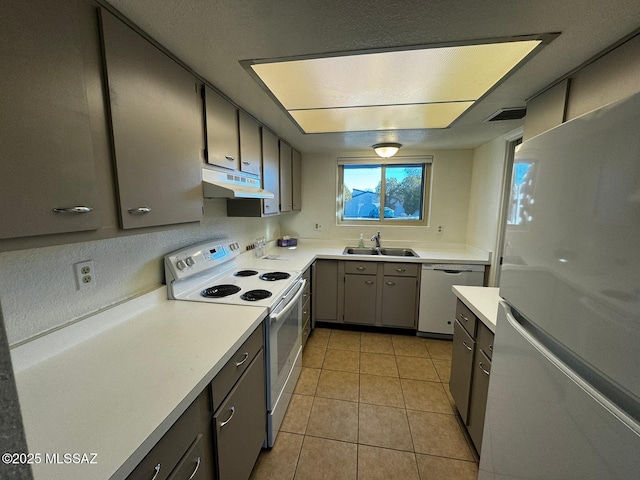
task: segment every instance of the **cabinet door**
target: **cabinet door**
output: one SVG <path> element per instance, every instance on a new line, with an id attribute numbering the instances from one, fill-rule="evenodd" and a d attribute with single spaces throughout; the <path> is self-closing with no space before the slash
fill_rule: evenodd
<path id="1" fill-rule="evenodd" d="M 475 353 L 475 358 L 473 376 L 471 387 L 470 398 L 469 413 L 467 425 L 469 434 L 478 452 L 481 451 L 482 440 L 486 408 L 490 374 L 491 370 L 491 362 L 481 349 L 477 349 Z"/>
<path id="2" fill-rule="evenodd" d="M 377 275 L 353 275 L 345 274 L 344 293 L 344 322 L 372 325 L 376 324 L 376 311 Z"/>
<path id="3" fill-rule="evenodd" d="M 279 164 L 280 174 L 280 212 L 288 212 L 292 211 L 293 200 L 292 193 L 292 150 L 291 146 L 280 140 Z"/>
<path id="4" fill-rule="evenodd" d="M 206 85 L 204 91 L 205 112 L 207 155 L 207 163 L 235 170 L 239 170 L 239 136 L 238 109 Z"/>
<path id="5" fill-rule="evenodd" d="M 470 391 L 475 349 L 475 341 L 460 324 L 456 319 L 454 326 L 454 332 L 450 380 L 449 384 L 451 393 L 462 419 L 466 424 L 468 420 Z"/>
<path id="6" fill-rule="evenodd" d="M 266 434 L 266 408 L 264 364 L 264 356 L 261 350 L 224 402 L 214 415 L 214 426 L 216 441 L 218 472 L 218 480 L 225 480 L 248 479 L 264 442 Z"/>
<path id="7" fill-rule="evenodd" d="M 302 180 L 301 171 L 301 153 L 295 150 L 292 150 L 292 194 L 293 204 L 292 211 L 301 211 L 301 184 Z"/>
<path id="8" fill-rule="evenodd" d="M 84 70 L 86 65 L 99 65 L 100 61 L 86 63 L 83 55 L 91 50 L 83 48 L 83 27 L 92 12 L 85 11 L 89 6 L 70 0 L 55 2 L 41 0 L 33 2 L 3 1 L 0 7 L 0 57 L 2 61 L 2 73 L 0 77 L 0 153 L 1 203 L 0 238 L 6 238 L 97 229 L 101 225 L 96 199 L 96 183 L 92 140 Z M 54 212 L 55 208 L 87 207 L 74 212 Z"/>
<path id="9" fill-rule="evenodd" d="M 100 9 L 107 80 L 122 227 L 124 229 L 200 221 L 203 207 L 200 152 L 202 141 L 202 126 L 198 84 L 193 76 L 149 42 L 106 10 Z"/>
<path id="10" fill-rule="evenodd" d="M 272 214 L 277 214 L 279 211 L 280 196 L 279 195 L 279 151 L 278 138 L 263 127 L 262 132 L 262 151 L 263 173 L 262 180 L 264 189 L 274 194 L 274 199 L 263 199 L 263 214 L 267 215 Z"/>
<path id="11" fill-rule="evenodd" d="M 240 111 L 239 116 L 240 159 L 240 168 L 243 172 L 260 176 L 262 163 L 261 158 L 261 127 L 254 119 L 244 112 Z"/>
<path id="12" fill-rule="evenodd" d="M 382 303 L 382 326 L 399 327 L 415 328 L 416 324 L 417 278 L 406 277 L 384 276 Z"/>
<path id="13" fill-rule="evenodd" d="M 317 260 L 313 265 L 313 276 L 312 287 L 313 307 L 312 314 L 314 322 L 319 321 L 337 322 L 338 300 L 338 260 Z"/>

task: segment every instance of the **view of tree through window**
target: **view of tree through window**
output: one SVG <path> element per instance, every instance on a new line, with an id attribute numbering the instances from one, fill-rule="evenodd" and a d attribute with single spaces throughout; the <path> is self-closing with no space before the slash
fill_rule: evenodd
<path id="1" fill-rule="evenodd" d="M 425 171 L 425 164 L 393 165 L 343 165 L 343 220 L 369 220 L 373 221 L 388 220 L 400 220 L 419 221 L 423 220 L 423 214 Z"/>
<path id="2" fill-rule="evenodd" d="M 533 185 L 534 163 L 528 162 L 518 162 L 513 165 L 512 178 L 507 225 L 524 225 L 532 220 L 530 209 L 534 202 L 533 193 Z"/>

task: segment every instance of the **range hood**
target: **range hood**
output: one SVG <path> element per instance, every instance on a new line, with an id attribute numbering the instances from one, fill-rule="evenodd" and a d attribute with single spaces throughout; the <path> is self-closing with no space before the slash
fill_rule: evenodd
<path id="1" fill-rule="evenodd" d="M 225 171 L 203 168 L 202 173 L 204 198 L 243 198 L 266 199 L 274 198 L 274 194 L 261 188 L 259 179 L 243 173 L 235 171 Z"/>

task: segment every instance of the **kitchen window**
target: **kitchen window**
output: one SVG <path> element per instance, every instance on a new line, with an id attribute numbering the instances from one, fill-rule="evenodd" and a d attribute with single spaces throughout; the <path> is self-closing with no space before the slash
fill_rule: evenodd
<path id="1" fill-rule="evenodd" d="M 428 207 L 431 165 L 433 160 L 433 156 L 401 157 L 381 161 L 377 158 L 338 158 L 338 223 L 343 224 L 362 224 L 366 222 L 399 225 L 426 225 Z"/>

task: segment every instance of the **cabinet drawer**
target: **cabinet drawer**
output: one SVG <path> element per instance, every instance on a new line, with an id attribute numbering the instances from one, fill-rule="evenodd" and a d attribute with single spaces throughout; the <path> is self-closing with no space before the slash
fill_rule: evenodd
<path id="1" fill-rule="evenodd" d="M 493 343 L 494 339 L 494 335 L 489 329 L 482 321 L 478 321 L 477 334 L 477 345 L 478 349 L 482 350 L 486 356 L 490 359 L 492 358 Z"/>
<path id="2" fill-rule="evenodd" d="M 193 443 L 199 432 L 201 415 L 200 406 L 202 400 L 207 397 L 204 393 L 183 413 L 170 429 L 158 442 L 127 478 L 127 480 L 148 480 L 152 478 L 159 480 L 165 480 L 176 466 L 185 453 Z"/>
<path id="3" fill-rule="evenodd" d="M 384 275 L 403 276 L 417 277 L 419 270 L 419 264 L 393 263 L 389 263 L 385 262 L 383 267 Z"/>
<path id="4" fill-rule="evenodd" d="M 212 382 L 212 388 L 213 410 L 215 411 L 219 406 L 245 370 L 246 370 L 254 357 L 263 346 L 263 329 L 261 324 L 243 344 L 215 377 Z"/>
<path id="5" fill-rule="evenodd" d="M 302 312 L 302 322 L 303 324 L 309 320 L 311 316 L 311 303 L 310 299 L 306 298 L 308 299 L 303 303 Z"/>
<path id="6" fill-rule="evenodd" d="M 203 439 L 203 435 L 199 434 L 189 449 L 182 458 L 178 465 L 171 474 L 168 480 L 206 480 L 205 469 L 203 465 L 205 461 L 205 443 Z M 211 451 L 207 453 L 211 456 Z"/>
<path id="7" fill-rule="evenodd" d="M 218 480 L 225 480 L 248 479 L 261 449 L 266 436 L 266 426 L 267 416 L 265 390 L 264 357 L 261 351 L 256 357 L 214 416 L 214 427 L 216 443 L 218 474 Z"/>
<path id="8" fill-rule="evenodd" d="M 345 273 L 350 274 L 365 274 L 372 275 L 376 274 L 377 270 L 377 262 L 359 262 L 349 261 L 344 263 Z"/>
<path id="9" fill-rule="evenodd" d="M 475 338 L 476 335 L 477 319 L 475 315 L 462 301 L 458 300 L 457 303 L 456 313 L 456 317 L 455 317 L 471 336 Z"/>

